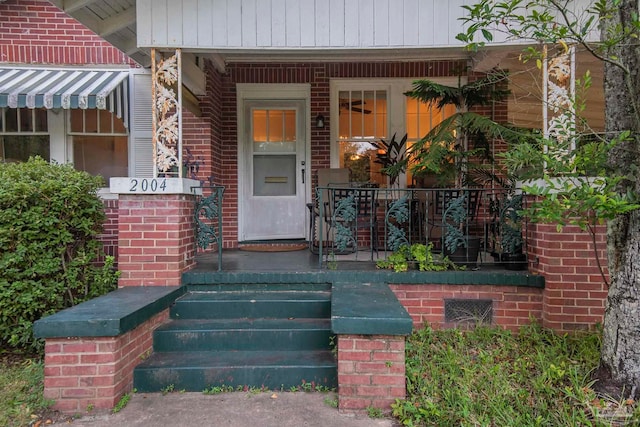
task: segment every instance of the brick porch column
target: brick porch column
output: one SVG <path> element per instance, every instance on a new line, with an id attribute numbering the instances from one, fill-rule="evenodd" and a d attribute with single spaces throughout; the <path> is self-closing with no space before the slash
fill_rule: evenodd
<path id="1" fill-rule="evenodd" d="M 591 235 L 575 226 L 566 226 L 559 233 L 554 224 L 530 224 L 529 229 L 529 249 L 530 271 L 545 276 L 542 317 L 544 326 L 559 332 L 567 332 L 592 329 L 598 323 L 603 321 L 607 290 L 598 268 Z M 602 225 L 597 227 L 596 242 L 600 260 L 607 276 L 606 235 L 606 226 Z"/>
<path id="2" fill-rule="evenodd" d="M 195 198 L 194 189 L 200 185 L 198 181 L 180 178 L 111 178 L 111 192 L 119 195 L 118 212 L 118 268 L 121 273 L 118 287 L 135 286 L 180 286 L 182 273 L 192 268 L 195 262 L 195 240 L 193 219 Z"/>

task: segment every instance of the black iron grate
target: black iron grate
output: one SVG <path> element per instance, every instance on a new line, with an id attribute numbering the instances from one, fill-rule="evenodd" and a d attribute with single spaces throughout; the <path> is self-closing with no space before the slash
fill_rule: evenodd
<path id="1" fill-rule="evenodd" d="M 474 299 L 445 299 L 445 322 L 448 323 L 492 324 L 493 309 L 492 304 L 492 300 Z"/>

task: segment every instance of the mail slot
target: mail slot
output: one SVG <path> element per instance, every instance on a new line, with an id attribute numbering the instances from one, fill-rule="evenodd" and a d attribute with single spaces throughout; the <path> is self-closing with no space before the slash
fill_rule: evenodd
<path id="1" fill-rule="evenodd" d="M 288 181 L 288 177 L 284 176 L 278 177 L 271 177 L 267 176 L 266 178 L 265 176 L 265 183 L 287 183 Z"/>

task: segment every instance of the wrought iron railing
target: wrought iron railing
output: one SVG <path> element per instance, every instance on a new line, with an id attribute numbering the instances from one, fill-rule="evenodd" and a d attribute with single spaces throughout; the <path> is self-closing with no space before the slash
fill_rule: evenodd
<path id="1" fill-rule="evenodd" d="M 471 247 L 478 245 L 479 255 L 466 265 L 511 264 L 515 267 L 526 266 L 526 224 L 521 214 L 525 197 L 513 190 L 498 188 L 471 188 L 455 189 L 431 188 L 383 189 L 364 186 L 343 186 L 317 187 L 315 203 L 312 208 L 310 246 L 317 253 L 320 267 L 341 259 L 341 255 L 353 254 L 348 259 L 362 260 L 361 250 L 367 249 L 371 261 L 383 258 L 402 247 L 416 243 L 431 244 L 434 252 L 443 254 L 454 260 L 461 248 L 468 259 Z"/>
<path id="2" fill-rule="evenodd" d="M 222 207 L 224 191 L 224 187 L 220 186 L 203 186 L 198 188 L 203 193 L 196 197 L 194 213 L 194 218 L 196 242 L 197 247 L 204 250 L 215 244 L 217 248 L 218 262 L 218 271 L 222 270 L 223 229 Z"/>

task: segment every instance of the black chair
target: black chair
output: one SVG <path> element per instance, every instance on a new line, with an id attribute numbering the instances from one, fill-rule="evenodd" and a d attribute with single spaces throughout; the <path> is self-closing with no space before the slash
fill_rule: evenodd
<path id="1" fill-rule="evenodd" d="M 332 186 L 349 186 L 350 178 L 350 170 L 347 168 L 325 168 L 317 170 L 315 175 L 317 188 L 324 188 L 319 194 L 317 190 L 313 198 L 313 202 L 307 204 L 310 213 L 309 226 L 309 248 L 312 253 L 317 254 L 319 249 L 319 223 L 321 214 L 319 204 L 321 199 L 324 206 L 325 214 L 329 204 L 329 192 L 325 187 Z M 326 222 L 323 228 L 327 229 Z M 325 239 L 323 246 L 327 244 Z"/>
<path id="2" fill-rule="evenodd" d="M 333 236 L 333 243 L 334 253 L 357 252 L 359 244 L 360 230 L 367 230 L 372 261 L 374 257 L 374 251 L 377 252 L 378 227 L 377 214 L 377 188 L 361 186 L 357 188 L 347 187 L 329 188 L 329 202 L 325 212 L 325 221 L 327 225 L 327 241 Z"/>
<path id="3" fill-rule="evenodd" d="M 432 192 L 432 199 L 430 204 L 428 215 L 428 237 L 430 241 L 434 242 L 434 246 L 438 249 L 442 249 L 442 231 L 445 226 L 442 216 L 451 201 L 465 195 L 466 197 L 465 203 L 467 212 L 467 227 L 473 233 L 476 229 L 479 209 L 482 191 L 481 189 L 440 189 Z M 440 231 L 438 236 L 435 232 L 436 229 Z"/>

